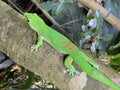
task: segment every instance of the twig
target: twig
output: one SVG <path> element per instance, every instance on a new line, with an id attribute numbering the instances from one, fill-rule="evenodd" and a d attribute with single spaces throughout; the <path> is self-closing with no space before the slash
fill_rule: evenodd
<path id="1" fill-rule="evenodd" d="M 18 6 L 20 5 L 18 5 L 14 2 L 10 0 L 8 0 L 9 3 L 22 14 L 24 13 L 22 9 L 21 11 L 21 8 Z"/>

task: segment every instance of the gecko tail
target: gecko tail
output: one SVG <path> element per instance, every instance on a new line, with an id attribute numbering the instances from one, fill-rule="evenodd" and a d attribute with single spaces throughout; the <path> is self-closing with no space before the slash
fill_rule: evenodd
<path id="1" fill-rule="evenodd" d="M 90 76 L 101 82 L 110 87 L 114 89 L 115 90 L 120 90 L 120 87 L 110 79 L 105 75 L 103 74 L 99 71 L 95 69 L 93 70 L 95 71 L 92 71 Z"/>
<path id="2" fill-rule="evenodd" d="M 74 60 L 74 61 L 80 69 L 87 73 L 89 76 L 97 80 L 106 85 L 110 87 L 114 90 L 120 90 L 120 86 L 119 86 L 115 83 L 108 77 L 105 75 L 100 71 L 90 64 L 87 59 L 91 59 L 89 58 L 88 57 L 88 56 L 82 53 L 83 54 L 81 54 L 80 50 L 79 52 L 76 53 L 78 54 L 75 54 L 72 56 Z M 91 63 L 94 65 L 97 65 L 93 63 Z"/>

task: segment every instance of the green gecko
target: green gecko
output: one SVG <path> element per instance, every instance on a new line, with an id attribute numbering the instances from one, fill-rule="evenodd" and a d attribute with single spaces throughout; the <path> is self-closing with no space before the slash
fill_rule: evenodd
<path id="1" fill-rule="evenodd" d="M 71 63 L 72 63 L 73 60 L 75 64 L 77 64 L 78 67 L 84 71 L 90 76 L 95 79 L 101 82 L 114 89 L 115 90 L 120 90 L 120 87 L 112 81 L 106 76 L 101 73 L 97 68 L 98 68 L 97 64 L 83 52 L 78 49 L 76 45 L 72 43 L 69 39 L 64 36 L 50 27 L 46 25 L 44 21 L 35 13 L 24 13 L 24 16 L 27 18 L 29 26 L 34 30 L 37 32 L 38 36 L 38 40 L 36 44 L 32 46 L 32 50 L 36 49 L 37 50 L 39 46 L 43 45 L 42 44 L 43 39 L 44 40 L 46 41 L 52 46 L 56 49 L 64 54 L 67 54 L 68 55 L 65 60 L 65 63 L 64 63 L 67 68 L 72 75 L 77 72 Z"/>

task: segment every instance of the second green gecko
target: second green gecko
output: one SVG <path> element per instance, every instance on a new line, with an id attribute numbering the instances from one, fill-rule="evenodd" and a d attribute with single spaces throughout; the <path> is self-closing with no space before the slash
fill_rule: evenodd
<path id="1" fill-rule="evenodd" d="M 73 60 L 78 67 L 84 71 L 90 76 L 95 79 L 101 82 L 114 89 L 115 90 L 120 90 L 120 87 L 112 81 L 106 76 L 101 73 L 97 68 L 98 68 L 97 64 L 83 52 L 78 49 L 76 45 L 72 43 L 69 39 L 64 36 L 50 27 L 46 25 L 44 21 L 35 13 L 24 13 L 24 14 L 28 21 L 28 23 L 31 28 L 37 32 L 38 36 L 38 40 L 36 44 L 32 46 L 32 50 L 36 49 L 36 51 L 41 44 L 42 46 L 42 41 L 44 40 L 46 41 L 56 49 L 61 52 L 68 55 L 65 60 L 65 65 L 68 69 L 71 75 L 72 73 L 72 75 L 77 72 L 76 71 L 72 64 L 71 64 Z"/>

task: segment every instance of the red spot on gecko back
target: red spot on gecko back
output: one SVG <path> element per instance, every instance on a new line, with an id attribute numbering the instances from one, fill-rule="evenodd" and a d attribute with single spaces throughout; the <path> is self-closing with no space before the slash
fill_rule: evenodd
<path id="1" fill-rule="evenodd" d="M 69 50 L 73 50 L 74 48 L 74 46 L 70 44 L 72 43 L 70 41 L 66 42 L 64 38 L 62 38 L 62 42 L 61 43 L 65 45 L 65 47 Z"/>
<path id="2" fill-rule="evenodd" d="M 67 47 L 69 47 L 71 43 L 69 40 L 66 46 Z"/>
<path id="3" fill-rule="evenodd" d="M 69 50 L 73 50 L 74 48 L 74 46 L 73 46 L 69 48 Z"/>
<path id="4" fill-rule="evenodd" d="M 60 43 L 65 44 L 65 40 L 66 39 L 62 38 L 62 42 Z"/>

